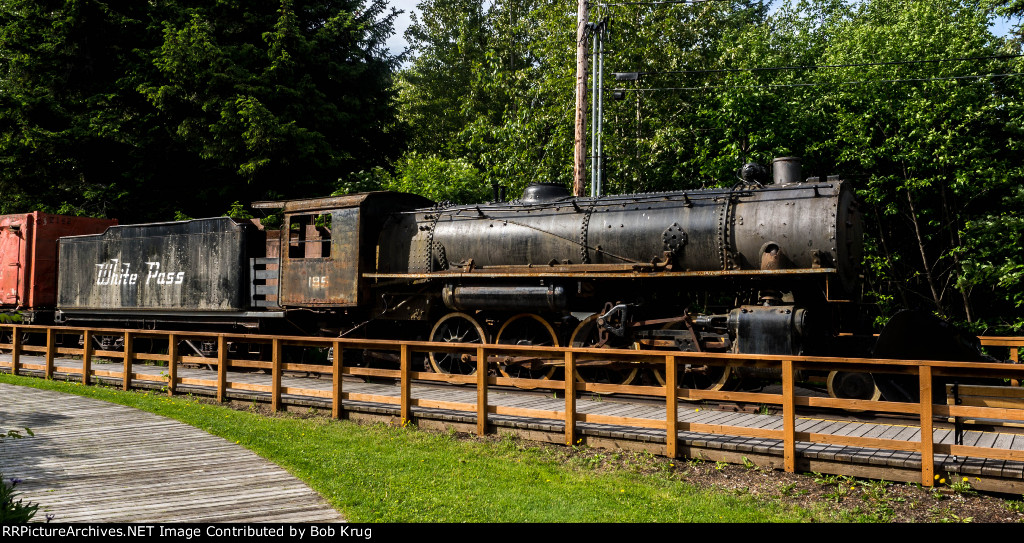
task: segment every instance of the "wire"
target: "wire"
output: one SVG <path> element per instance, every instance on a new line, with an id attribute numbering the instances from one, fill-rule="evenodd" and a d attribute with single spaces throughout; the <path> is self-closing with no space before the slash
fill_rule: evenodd
<path id="1" fill-rule="evenodd" d="M 607 3 L 603 2 L 598 2 L 598 6 L 602 7 L 617 6 L 648 5 L 694 5 L 712 2 L 732 2 L 736 0 L 652 0 L 650 1 L 634 1 Z"/>
<path id="2" fill-rule="evenodd" d="M 809 83 L 779 84 L 744 86 L 717 86 L 638 88 L 631 89 L 625 88 L 613 88 L 612 92 L 633 91 L 637 92 L 658 91 L 669 91 L 673 90 L 684 91 L 713 90 L 748 89 L 778 88 L 791 87 L 802 87 L 867 84 L 874 83 L 895 83 L 941 81 L 1018 76 L 1024 73 L 1005 73 L 1003 74 L 989 74 L 965 76 L 960 76 L 929 78 L 901 79 L 888 79 L 853 81 L 848 81 L 836 83 Z"/>
<path id="3" fill-rule="evenodd" d="M 990 56 L 919 60 L 875 62 L 827 65 L 806 65 L 771 67 L 742 68 L 728 69 L 686 70 L 664 71 L 622 72 L 631 74 L 635 73 L 639 75 L 682 74 L 725 73 L 796 70 L 828 68 L 841 68 L 898 65 L 905 65 L 947 62 L 957 62 L 979 60 L 1010 59 L 1024 57 L 1024 54 L 1013 54 L 1011 55 L 996 55 Z"/>

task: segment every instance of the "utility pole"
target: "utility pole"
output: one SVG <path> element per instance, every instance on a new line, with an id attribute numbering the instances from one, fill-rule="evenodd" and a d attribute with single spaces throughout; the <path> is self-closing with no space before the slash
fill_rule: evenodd
<path id="1" fill-rule="evenodd" d="M 589 16 L 588 0 L 578 0 L 577 47 L 576 98 L 575 123 L 574 154 L 574 173 L 573 194 L 578 197 L 585 196 L 586 154 L 584 138 L 587 104 L 587 75 L 588 67 L 587 50 L 588 40 L 587 23 Z"/>

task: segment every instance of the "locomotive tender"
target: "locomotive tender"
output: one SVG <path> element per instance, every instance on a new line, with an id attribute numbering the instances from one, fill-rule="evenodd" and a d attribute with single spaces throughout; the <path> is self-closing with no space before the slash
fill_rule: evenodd
<path id="1" fill-rule="evenodd" d="M 285 219 L 280 232 L 265 230 L 250 222 L 225 218 L 111 227 L 101 234 L 61 238 L 57 321 L 71 323 L 116 323 L 128 326 L 171 327 L 186 323 L 230 324 L 268 331 L 285 330 L 336 335 L 419 338 L 437 341 L 666 349 L 769 354 L 799 354 L 822 349 L 815 339 L 831 335 L 835 301 L 850 299 L 856 287 L 861 253 L 861 220 L 851 189 L 837 178 L 803 180 L 797 159 L 775 159 L 773 183 L 754 172 L 734 187 L 592 198 L 571 197 L 560 185 L 532 184 L 517 202 L 452 206 L 408 194 L 380 192 L 314 199 L 255 203 L 253 207 L 280 209 Z M 625 384 L 639 377 L 637 367 L 597 362 L 580 364 L 577 379 Z M 555 372 L 558 363 L 534 362 L 500 366 L 506 376 L 546 377 Z M 436 372 L 473 373 L 475 365 L 449 355 L 431 354 L 428 362 Z M 687 368 L 690 385 L 720 387 L 729 376 L 712 368 Z"/>

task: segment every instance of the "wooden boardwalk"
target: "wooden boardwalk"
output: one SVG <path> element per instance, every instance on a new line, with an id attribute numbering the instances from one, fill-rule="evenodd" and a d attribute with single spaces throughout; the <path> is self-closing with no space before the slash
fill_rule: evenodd
<path id="1" fill-rule="evenodd" d="M 202 523 L 237 522 L 344 522 L 343 518 L 315 492 L 281 468 L 239 446 L 182 423 L 131 408 L 78 396 L 0 383 L 0 430 L 31 428 L 35 437 L 5 440 L 0 449 L 0 470 L 5 478 L 22 479 L 16 489 L 25 500 L 40 504 L 36 521 L 53 514 L 53 522 Z"/>
<path id="2" fill-rule="evenodd" d="M 800 442 L 797 447 L 799 469 L 898 481 L 920 481 L 920 453 Z M 972 477 L 972 486 L 981 490 L 1024 493 L 1024 433 L 967 431 L 963 445 L 988 446 L 1020 452 L 1020 460 L 1001 460 L 935 455 L 936 472 Z M 782 467 L 783 443 L 779 440 L 682 431 L 678 435 L 682 455 L 735 462 L 748 459 L 761 466 Z M 911 422 L 906 426 L 854 420 L 849 417 L 826 418 L 822 415 L 796 416 L 796 432 L 919 441 L 920 429 Z M 665 430 L 580 422 L 576 426 L 585 443 L 595 446 L 631 448 L 664 453 Z M 700 404 L 679 403 L 679 422 L 749 428 L 782 429 L 781 416 L 703 409 Z M 628 402 L 614 397 L 581 395 L 576 404 L 578 413 L 665 421 L 665 406 L 658 404 Z M 564 442 L 564 421 L 554 419 L 491 415 L 487 421 L 499 431 L 517 431 L 531 439 Z M 565 409 L 565 400 L 553 393 L 493 390 L 488 393 L 489 405 L 558 412 Z M 422 425 L 456 426 L 471 432 L 477 418 L 474 412 L 418 407 L 413 407 L 414 418 Z M 474 387 L 413 383 L 411 397 L 472 404 L 477 400 Z M 359 415 L 389 419 L 399 415 L 398 405 L 346 400 L 343 405 L 348 417 Z M 400 397 L 400 386 L 389 382 L 367 383 L 357 379 L 345 379 L 345 393 Z M 331 391 L 331 380 L 285 373 L 281 386 Z M 228 381 L 269 386 L 272 376 L 258 372 L 229 372 Z M 283 395 L 286 404 L 329 408 L 330 399 Z M 181 367 L 177 370 L 180 378 L 212 379 L 216 371 Z M 266 400 L 268 394 L 228 388 L 227 397 L 245 400 Z M 954 443 L 954 434 L 949 428 L 935 428 L 935 443 Z M 98 360 L 93 363 L 94 370 L 121 372 L 122 362 L 106 363 Z M 212 395 L 213 388 L 179 385 L 179 391 Z M 133 373 L 160 374 L 160 368 L 134 363 Z M 81 368 L 80 360 L 61 359 L 57 366 Z M 132 387 L 161 387 L 161 383 L 133 380 Z M 42 357 L 22 356 L 23 363 L 41 363 Z M 111 382 L 120 382 L 120 378 L 109 378 Z"/>

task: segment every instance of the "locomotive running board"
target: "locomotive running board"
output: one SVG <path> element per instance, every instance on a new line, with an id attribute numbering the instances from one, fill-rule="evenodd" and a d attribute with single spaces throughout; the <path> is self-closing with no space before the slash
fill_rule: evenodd
<path id="1" fill-rule="evenodd" d="M 758 270 L 721 270 L 672 272 L 668 271 L 651 272 L 604 272 L 597 270 L 583 271 L 565 270 L 566 266 L 523 266 L 514 268 L 507 267 L 498 272 L 487 268 L 477 268 L 472 271 L 392 274 L 382 273 L 368 273 L 361 275 L 367 279 L 402 279 L 413 280 L 420 279 L 471 278 L 520 278 L 529 277 L 581 279 L 590 278 L 643 278 L 664 277 L 668 278 L 701 277 L 705 278 L 740 277 L 789 276 L 835 274 L 837 270 L 833 268 Z"/>
<path id="2" fill-rule="evenodd" d="M 61 317 L 83 317 L 94 320 L 142 320 L 153 317 L 174 317 L 189 318 L 200 317 L 231 318 L 284 318 L 284 311 L 252 311 L 230 312 L 196 311 L 160 311 L 140 310 L 132 312 L 121 310 L 64 310 L 60 311 Z"/>

